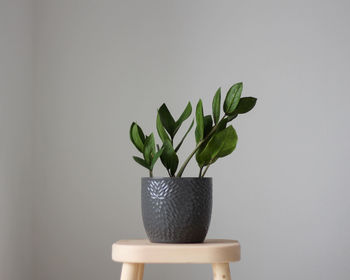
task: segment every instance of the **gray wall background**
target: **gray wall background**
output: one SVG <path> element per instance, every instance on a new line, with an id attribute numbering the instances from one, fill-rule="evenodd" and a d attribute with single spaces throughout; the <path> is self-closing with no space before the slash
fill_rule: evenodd
<path id="1" fill-rule="evenodd" d="M 349 93 L 350 5 L 348 1 L 104 1 L 34 0 L 32 24 L 25 22 L 16 30 L 9 18 L 4 34 L 15 34 L 22 40 L 11 46 L 10 41 L 2 39 L 7 45 L 0 55 L 8 59 L 5 70 L 16 62 L 21 71 L 11 72 L 14 83 L 5 78 L 1 88 L 2 104 L 8 111 L 1 109 L 4 150 L 1 154 L 1 172 L 23 180 L 13 185 L 7 181 L 2 183 L 1 206 L 12 212 L 0 220 L 4 227 L 16 223 L 13 237 L 0 237 L 0 244 L 8 252 L 30 258 L 31 264 L 20 265 L 17 258 L 10 258 L 12 267 L 2 265 L 0 274 L 8 267 L 19 269 L 3 279 L 25 279 L 20 276 L 28 272 L 27 279 L 48 280 L 118 279 L 121 267 L 110 260 L 111 244 L 118 239 L 145 238 L 140 212 L 140 177 L 148 174 L 130 159 L 136 152 L 129 142 L 128 133 L 130 123 L 136 120 L 148 132 L 155 129 L 156 109 L 165 101 L 177 117 L 189 100 L 194 104 L 203 97 L 206 113 L 210 110 L 212 96 L 220 85 L 226 90 L 233 82 L 244 81 L 244 96 L 257 96 L 259 100 L 255 111 L 234 122 L 239 138 L 237 150 L 231 156 L 220 161 L 210 169 L 208 175 L 214 177 L 214 203 L 212 223 L 208 237 L 239 239 L 242 245 L 242 261 L 231 265 L 233 279 L 348 279 L 350 254 L 349 187 Z M 146 267 L 145 279 L 166 278 L 170 280 L 182 278 L 211 279 L 210 265 L 151 265 Z M 31 10 L 23 0 L 13 13 L 19 20 L 30 16 Z M 27 90 L 31 85 L 29 63 L 31 56 L 34 86 L 32 103 Z M 183 155 L 189 153 L 194 144 L 194 136 L 187 138 Z M 193 161 L 185 175 L 196 175 L 198 171 Z M 32 175 L 35 181 L 29 192 L 25 185 Z M 26 170 L 22 172 L 22 160 L 33 163 Z M 24 192 L 20 199 L 10 195 L 18 189 Z M 155 172 L 160 176 L 165 174 L 159 165 Z M 34 31 L 33 37 L 27 37 L 30 28 Z M 33 39 L 33 54 L 29 54 Z M 22 48 L 14 52 L 13 45 Z M 23 53 L 27 58 L 17 59 Z M 0 257 L 7 258 L 2 250 Z"/>
<path id="2" fill-rule="evenodd" d="M 33 117 L 32 72 L 33 68 L 32 51 L 32 6 L 29 1 L 17 0 L 0 1 L 0 280 L 9 280 L 32 279 L 33 269 L 33 241 L 32 236 L 33 228 L 32 224 L 33 214 L 32 204 L 33 178 Z"/>

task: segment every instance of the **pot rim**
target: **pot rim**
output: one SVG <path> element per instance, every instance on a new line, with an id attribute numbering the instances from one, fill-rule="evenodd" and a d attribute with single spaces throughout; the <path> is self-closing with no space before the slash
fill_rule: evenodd
<path id="1" fill-rule="evenodd" d="M 165 180 L 163 179 L 170 180 L 175 180 L 192 179 L 190 180 L 197 179 L 201 179 L 199 180 L 208 179 L 212 179 L 212 177 L 141 177 L 142 180 L 148 179 L 153 180 L 155 179 L 160 180 L 158 179 Z"/>

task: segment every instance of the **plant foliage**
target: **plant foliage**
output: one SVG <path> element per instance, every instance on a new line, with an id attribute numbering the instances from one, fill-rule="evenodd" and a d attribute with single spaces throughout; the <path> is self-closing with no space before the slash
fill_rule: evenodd
<path id="1" fill-rule="evenodd" d="M 232 121 L 239 115 L 244 114 L 250 111 L 255 107 L 257 99 L 254 97 L 241 97 L 243 87 L 243 83 L 236 83 L 229 88 L 222 106 L 221 103 L 221 87 L 216 92 L 212 101 L 212 115 L 204 115 L 203 104 L 201 99 L 197 102 L 195 113 L 195 122 L 192 120 L 185 133 L 176 146 L 175 143 L 175 137 L 182 125 L 192 115 L 192 104 L 189 102 L 180 116 L 176 121 L 165 104 L 162 104 L 158 110 L 156 121 L 156 128 L 160 139 L 162 143 L 161 146 L 155 144 L 154 134 L 145 135 L 140 126 L 134 122 L 130 125 L 130 138 L 135 147 L 142 155 L 142 157 L 133 156 L 134 160 L 142 166 L 149 170 L 150 177 L 153 177 L 153 169 L 155 164 L 159 158 L 168 173 L 170 177 L 181 177 L 187 165 L 194 155 L 199 167 L 199 177 L 204 177 L 209 167 L 219 159 L 231 154 L 236 148 L 238 137 L 236 132 L 232 125 L 227 124 Z M 195 133 L 196 144 L 193 151 L 184 161 L 178 171 L 179 162 L 178 151 L 194 125 L 196 122 Z M 223 114 L 221 117 L 221 105 L 223 110 Z"/>

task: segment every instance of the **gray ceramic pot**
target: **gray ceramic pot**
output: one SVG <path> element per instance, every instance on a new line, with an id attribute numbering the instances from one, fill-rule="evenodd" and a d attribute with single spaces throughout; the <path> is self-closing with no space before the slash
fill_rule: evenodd
<path id="1" fill-rule="evenodd" d="M 147 234 L 151 242 L 166 243 L 199 243 L 204 241 L 209 227 L 211 217 L 212 205 L 212 178 L 181 178 L 168 177 L 164 178 L 142 178 L 142 214 L 144 226 Z"/>

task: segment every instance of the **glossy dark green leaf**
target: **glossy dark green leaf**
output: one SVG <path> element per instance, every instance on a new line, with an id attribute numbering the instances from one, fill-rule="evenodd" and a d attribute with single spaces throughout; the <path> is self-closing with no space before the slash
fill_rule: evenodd
<path id="1" fill-rule="evenodd" d="M 231 121 L 237 117 L 239 115 L 234 113 L 230 115 L 227 117 L 227 122 Z"/>
<path id="2" fill-rule="evenodd" d="M 210 115 L 208 115 L 204 117 L 204 138 L 206 138 L 213 128 L 213 123 L 212 119 Z M 205 147 L 208 143 L 212 136 L 208 138 L 210 139 L 206 139 L 204 143 L 201 145 L 196 154 L 196 159 L 198 164 L 200 165 L 200 160 L 199 156 L 204 149 Z M 216 133 L 222 130 L 226 127 L 226 122 L 223 120 L 221 120 L 218 124 L 218 126 L 216 130 Z"/>
<path id="3" fill-rule="evenodd" d="M 232 126 L 230 126 L 225 129 L 226 130 L 226 134 L 224 142 L 224 144 L 221 148 L 220 152 L 218 153 L 216 158 L 221 158 L 226 156 L 232 153 L 235 149 L 237 144 L 238 138 L 237 134 L 235 130 Z"/>
<path id="4" fill-rule="evenodd" d="M 241 83 L 237 83 L 232 86 L 227 93 L 224 103 L 224 112 L 228 115 L 234 112 L 239 102 L 241 95 L 243 87 L 243 84 Z"/>
<path id="5" fill-rule="evenodd" d="M 203 111 L 202 100 L 199 100 L 196 107 L 196 122 L 197 124 L 195 134 L 197 143 L 203 139 L 204 133 L 204 118 Z"/>
<path id="6" fill-rule="evenodd" d="M 195 131 L 195 138 L 197 145 L 199 143 L 200 139 L 200 133 L 198 127 L 199 126 L 196 126 Z"/>
<path id="7" fill-rule="evenodd" d="M 198 155 L 197 160 L 200 167 L 208 165 L 212 163 L 218 159 L 218 158 L 223 157 L 231 153 L 235 149 L 237 142 L 237 135 L 233 127 L 230 126 L 215 134 L 209 141 L 201 153 Z"/>
<path id="8" fill-rule="evenodd" d="M 223 119 L 219 122 L 217 126 L 216 133 L 217 133 L 225 129 L 227 125 L 228 121 L 228 118 L 224 118 L 226 119 Z"/>
<path id="9" fill-rule="evenodd" d="M 219 88 L 216 93 L 213 99 L 212 105 L 212 109 L 213 115 L 214 123 L 217 124 L 220 118 L 221 99 L 221 88 Z"/>
<path id="10" fill-rule="evenodd" d="M 158 149 L 158 150 L 153 157 L 151 163 L 150 169 L 153 170 L 153 168 L 156 162 L 163 152 L 164 150 L 164 148 L 160 148 L 162 149 Z"/>
<path id="11" fill-rule="evenodd" d="M 171 137 L 173 138 L 175 133 L 176 124 L 174 119 L 167 107 L 165 103 L 159 108 L 158 112 L 161 121 L 164 127 Z"/>
<path id="12" fill-rule="evenodd" d="M 164 128 L 164 127 L 160 118 L 159 112 L 157 115 L 156 125 L 158 134 L 162 141 L 163 142 L 167 141 L 165 140 L 170 140 L 170 138 L 168 134 Z"/>
<path id="13" fill-rule="evenodd" d="M 209 141 L 213 136 L 221 131 L 226 128 L 228 118 L 226 118 L 221 120 L 220 120 L 215 131 L 214 135 L 213 135 L 202 144 L 198 150 L 196 154 L 196 160 L 199 166 L 201 166 L 201 158 L 199 156 L 206 146 Z"/>
<path id="14" fill-rule="evenodd" d="M 210 139 L 207 140 L 207 141 L 202 144 L 196 153 L 195 157 L 197 162 L 200 167 L 204 166 L 202 160 L 201 162 L 202 158 L 200 158 L 200 155 L 204 149 Z"/>
<path id="15" fill-rule="evenodd" d="M 204 133 L 203 138 L 204 138 L 211 132 L 213 123 L 210 115 L 206 115 L 203 120 L 204 126 Z M 202 142 L 202 144 L 198 150 L 196 154 L 196 159 L 198 163 L 198 157 L 199 155 L 202 151 L 209 140 L 208 138 L 203 144 Z"/>
<path id="16" fill-rule="evenodd" d="M 213 123 L 211 115 L 206 115 L 203 120 L 204 126 L 203 138 L 204 138 L 209 134 L 212 129 L 213 125 Z"/>
<path id="17" fill-rule="evenodd" d="M 166 140 L 163 144 L 163 149 L 164 149 L 160 157 L 161 157 L 161 161 L 167 170 L 169 171 L 171 176 L 174 176 L 177 169 L 178 165 L 179 162 L 178 157 L 170 141 L 168 140 Z"/>
<path id="18" fill-rule="evenodd" d="M 189 101 L 185 109 L 177 121 L 176 120 L 175 127 L 174 136 L 181 126 L 184 121 L 189 118 L 192 112 L 192 107 L 190 102 Z"/>
<path id="19" fill-rule="evenodd" d="M 143 155 L 144 155 L 144 158 L 148 166 L 151 166 L 153 155 L 154 157 L 155 151 L 155 145 L 154 136 L 152 132 L 151 135 L 147 136 L 145 140 Z"/>
<path id="20" fill-rule="evenodd" d="M 133 156 L 133 159 L 138 163 L 144 167 L 148 169 L 150 169 L 150 167 L 146 162 L 145 160 L 139 157 L 135 156 Z"/>
<path id="21" fill-rule="evenodd" d="M 134 122 L 133 122 L 130 128 L 130 138 L 135 147 L 142 153 L 143 153 L 145 138 L 144 134 L 141 128 Z"/>
<path id="22" fill-rule="evenodd" d="M 194 124 L 194 120 L 193 119 L 190 126 L 181 140 L 177 146 L 176 145 L 175 152 L 177 152 L 183 143 L 186 137 L 192 128 Z"/>
<path id="23" fill-rule="evenodd" d="M 242 114 L 246 113 L 250 111 L 255 107 L 257 99 L 253 97 L 244 97 L 240 99 L 238 105 L 235 110 L 234 109 L 233 115 L 238 114 Z"/>

